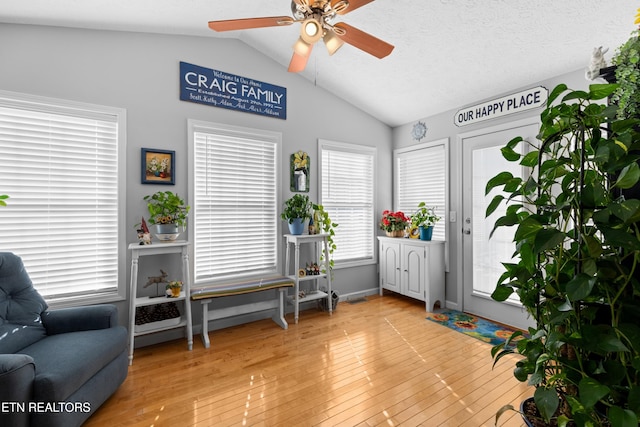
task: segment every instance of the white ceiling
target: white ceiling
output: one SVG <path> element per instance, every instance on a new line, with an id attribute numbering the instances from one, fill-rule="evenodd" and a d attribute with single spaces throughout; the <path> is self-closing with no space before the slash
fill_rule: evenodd
<path id="1" fill-rule="evenodd" d="M 390 126 L 398 126 L 451 109 L 455 109 L 520 88 L 557 75 L 587 67 L 593 47 L 609 47 L 608 60 L 634 29 L 634 16 L 640 4 L 635 0 L 377 0 L 335 20 L 345 22 L 394 45 L 396 49 L 382 61 L 347 44 L 331 58 L 321 44 L 316 47 L 302 76 L 367 112 Z M 290 0 L 2 0 L 0 4 L 0 22 L 49 25 L 109 30 L 177 34 L 207 37 L 235 37 L 274 59 L 286 70 L 292 54 L 292 46 L 299 33 L 298 23 L 291 26 L 218 33 L 208 30 L 207 21 L 267 16 L 291 15 Z"/>

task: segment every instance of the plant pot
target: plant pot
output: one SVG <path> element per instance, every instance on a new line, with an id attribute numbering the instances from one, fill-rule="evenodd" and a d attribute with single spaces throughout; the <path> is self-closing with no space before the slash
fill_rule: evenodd
<path id="1" fill-rule="evenodd" d="M 170 288 L 171 294 L 172 297 L 176 298 L 180 296 L 181 288 Z"/>
<path id="2" fill-rule="evenodd" d="M 420 240 L 428 241 L 432 240 L 433 226 L 427 226 L 429 227 L 421 226 L 419 227 L 420 233 Z"/>
<path id="3" fill-rule="evenodd" d="M 288 224 L 289 228 L 290 234 L 295 235 L 300 235 L 303 233 L 304 227 L 304 223 L 303 219 L 299 218 L 294 218 L 292 222 Z"/>
<path id="4" fill-rule="evenodd" d="M 175 241 L 181 233 L 180 228 L 175 224 L 153 224 L 151 230 L 157 239 L 162 242 L 166 242 Z"/>
<path id="5" fill-rule="evenodd" d="M 404 231 L 402 230 L 395 230 L 393 231 L 385 231 L 388 238 L 389 237 L 404 237 Z"/>

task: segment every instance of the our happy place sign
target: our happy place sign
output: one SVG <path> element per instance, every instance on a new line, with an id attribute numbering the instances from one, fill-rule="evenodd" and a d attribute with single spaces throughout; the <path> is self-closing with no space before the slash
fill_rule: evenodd
<path id="1" fill-rule="evenodd" d="M 286 120 L 286 88 L 240 76 L 202 67 L 184 62 L 180 62 L 180 99 L 186 101 L 278 118 Z"/>
<path id="2" fill-rule="evenodd" d="M 460 110 L 455 114 L 454 123 L 458 126 L 463 126 L 508 115 L 509 114 L 521 112 L 542 106 L 547 102 L 548 95 L 548 91 L 545 87 L 539 86 L 521 92 L 503 97 L 473 106 L 467 107 Z"/>

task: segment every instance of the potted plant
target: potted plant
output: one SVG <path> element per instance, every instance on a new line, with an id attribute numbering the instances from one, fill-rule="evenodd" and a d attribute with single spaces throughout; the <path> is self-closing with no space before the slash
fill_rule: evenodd
<path id="1" fill-rule="evenodd" d="M 411 217 L 411 224 L 414 226 L 419 228 L 420 232 L 420 240 L 431 240 L 434 226 L 441 218 L 435 214 L 435 207 L 427 207 L 425 202 L 420 202 L 416 211 Z"/>
<path id="2" fill-rule="evenodd" d="M 147 203 L 147 207 L 150 215 L 149 222 L 154 228 L 153 233 L 162 241 L 166 241 L 175 240 L 184 229 L 190 208 L 180 196 L 170 191 L 160 191 L 150 195 L 145 196 L 144 199 Z"/>
<path id="3" fill-rule="evenodd" d="M 310 219 L 311 217 L 311 211 L 312 205 L 307 195 L 295 194 L 292 197 L 285 201 L 283 212 L 281 214 L 281 218 L 289 223 L 290 234 L 299 235 L 303 233 L 305 220 Z"/>
<path id="4" fill-rule="evenodd" d="M 168 291 L 169 289 L 171 294 L 170 296 L 174 298 L 176 298 L 180 296 L 181 288 L 182 290 L 183 282 L 181 281 L 171 281 L 167 283 L 166 288 Z"/>
<path id="5" fill-rule="evenodd" d="M 410 222 L 410 218 L 405 215 L 402 211 L 393 212 L 388 210 L 383 211 L 381 220 L 379 224 L 380 228 L 385 231 L 387 236 L 392 237 L 404 237 L 404 231 L 407 227 Z"/>
<path id="6" fill-rule="evenodd" d="M 640 408 L 640 200 L 621 197 L 621 192 L 639 185 L 640 169 L 637 163 L 640 136 L 634 127 L 640 121 L 616 119 L 616 108 L 601 102 L 616 90 L 617 85 L 590 85 L 589 91 L 571 91 L 564 85 L 557 86 L 550 95 L 546 109 L 541 113 L 541 126 L 537 142 L 528 142 L 520 138 L 513 139 L 502 149 L 503 157 L 532 170 L 528 178 L 514 177 L 510 172 L 500 172 L 486 184 L 487 195 L 494 188 L 501 188 L 504 193 L 495 196 L 487 207 L 487 217 L 502 203 L 506 203 L 506 214 L 496 221 L 494 228 L 514 226 L 514 262 L 503 264 L 505 269 L 491 298 L 504 302 L 514 291 L 536 324 L 513 348 L 507 343 L 493 347 L 494 364 L 507 354 L 516 353 L 522 356 L 515 364 L 514 377 L 535 386 L 533 407 L 544 424 L 588 426 L 609 425 L 615 427 L 638 425 Z M 530 144 L 521 155 L 514 148 L 519 144 Z"/>
<path id="7" fill-rule="evenodd" d="M 332 222 L 327 211 L 325 211 L 323 205 L 312 204 L 313 212 L 313 220 L 316 230 L 320 233 L 324 233 L 328 234 L 327 241 L 328 239 L 329 263 L 329 268 L 333 269 L 334 263 L 332 255 L 336 247 L 334 240 L 335 233 L 334 228 L 339 225 L 333 222 Z M 324 254 L 322 254 L 320 259 L 323 260 Z"/>
<path id="8" fill-rule="evenodd" d="M 0 195 L 0 206 L 7 206 L 6 201 L 4 201 L 10 197 L 7 195 Z"/>
<path id="9" fill-rule="evenodd" d="M 625 43 L 618 47 L 612 59 L 612 63 L 614 68 L 615 79 L 619 86 L 613 95 L 611 101 L 618 105 L 618 118 L 636 118 L 640 116 L 640 29 L 636 29 L 631 34 L 629 38 Z M 639 8 L 635 20 L 635 24 L 640 24 L 640 10 Z"/>

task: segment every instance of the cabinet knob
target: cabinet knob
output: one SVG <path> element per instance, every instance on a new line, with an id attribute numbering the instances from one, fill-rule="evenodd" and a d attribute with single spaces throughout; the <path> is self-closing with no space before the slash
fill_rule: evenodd
<path id="1" fill-rule="evenodd" d="M 471 233 L 471 231 L 468 227 L 467 229 L 463 229 L 463 233 L 467 235 L 470 235 Z"/>

